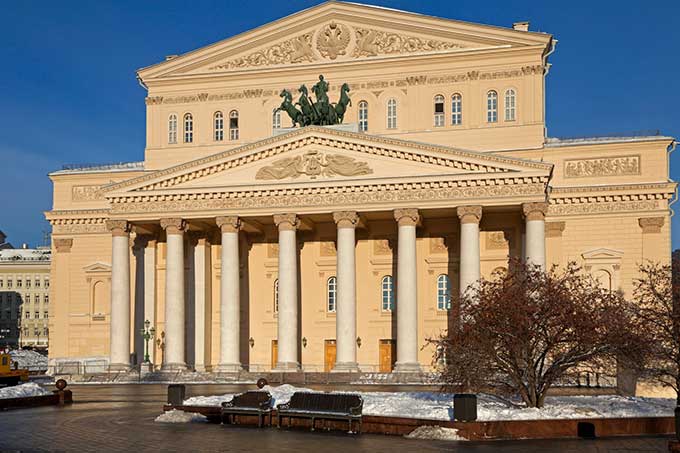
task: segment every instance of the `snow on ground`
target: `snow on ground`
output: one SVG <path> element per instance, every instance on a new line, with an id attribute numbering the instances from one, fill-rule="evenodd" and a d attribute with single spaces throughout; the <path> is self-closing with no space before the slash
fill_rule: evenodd
<path id="1" fill-rule="evenodd" d="M 19 369 L 40 370 L 46 370 L 48 366 L 48 358 L 45 356 L 35 351 L 29 350 L 22 350 L 19 349 L 10 351 L 12 362 L 19 362 Z"/>
<path id="2" fill-rule="evenodd" d="M 49 391 L 44 389 L 37 384 L 32 382 L 28 383 L 13 386 L 0 388 L 0 399 L 28 397 L 46 395 L 52 393 Z"/>
<path id="3" fill-rule="evenodd" d="M 187 423 L 194 422 L 199 423 L 207 421 L 207 417 L 201 414 L 186 412 L 179 410 L 174 410 L 165 412 L 154 419 L 155 422 L 164 423 Z"/>
<path id="4" fill-rule="evenodd" d="M 452 441 L 468 440 L 463 437 L 458 435 L 458 431 L 457 429 L 434 426 L 420 426 L 410 433 L 403 437 L 414 439 L 447 440 Z"/>
<path id="5" fill-rule="evenodd" d="M 675 399 L 632 397 L 624 397 L 613 395 L 589 396 L 571 396 L 547 397 L 545 407 L 540 409 L 525 408 L 518 404 L 512 404 L 490 395 L 480 395 L 478 399 L 478 421 L 503 420 L 532 420 L 543 419 L 641 417 L 650 416 L 672 416 L 675 405 Z M 360 394 L 364 400 L 363 415 L 391 416 L 437 420 L 453 420 L 453 395 L 439 392 L 353 392 Z M 287 402 L 295 391 L 313 391 L 285 384 L 277 387 L 267 386 L 262 390 L 269 391 L 273 396 L 275 405 Z M 233 393 L 217 396 L 199 396 L 190 398 L 184 401 L 184 405 L 207 406 L 219 406 L 221 402 L 231 400 Z"/>

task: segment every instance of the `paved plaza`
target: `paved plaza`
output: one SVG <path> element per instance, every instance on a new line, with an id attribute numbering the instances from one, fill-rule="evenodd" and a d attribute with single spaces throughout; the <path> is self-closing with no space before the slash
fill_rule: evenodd
<path id="1" fill-rule="evenodd" d="M 0 413 L 0 451 L 222 451 L 245 452 L 263 451 L 274 452 L 359 451 L 382 452 L 408 451 L 499 452 L 658 452 L 667 451 L 668 437 L 555 441 L 473 442 L 457 442 L 413 440 L 392 436 L 366 435 L 354 436 L 341 433 L 331 433 L 231 427 L 202 423 L 180 424 L 163 424 L 154 422 L 165 399 L 165 385 L 120 385 L 116 386 L 73 386 L 75 405 L 62 408 L 48 407 Z M 188 386 L 189 395 L 214 394 L 243 390 L 243 386 Z"/>

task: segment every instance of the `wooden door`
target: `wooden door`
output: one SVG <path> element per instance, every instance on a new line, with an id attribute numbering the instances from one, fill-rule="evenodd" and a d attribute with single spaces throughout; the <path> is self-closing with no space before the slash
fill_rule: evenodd
<path id="1" fill-rule="evenodd" d="M 276 340 L 272 340 L 271 349 L 271 367 L 272 369 L 276 368 L 276 366 L 278 358 L 278 341 Z"/>
<path id="2" fill-rule="evenodd" d="M 324 372 L 330 372 L 333 368 L 335 364 L 336 358 L 336 340 L 325 340 L 325 353 Z"/>
<path id="3" fill-rule="evenodd" d="M 394 340 L 388 339 L 381 339 L 379 345 L 379 371 L 383 373 L 388 373 L 392 372 L 395 359 L 396 359 L 396 344 Z"/>

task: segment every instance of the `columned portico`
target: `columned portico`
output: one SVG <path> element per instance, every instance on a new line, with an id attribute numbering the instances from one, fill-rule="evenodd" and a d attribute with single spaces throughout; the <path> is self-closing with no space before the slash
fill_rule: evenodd
<path id="1" fill-rule="evenodd" d="M 129 235 L 130 227 L 126 220 L 108 220 L 107 227 L 112 233 L 111 298 L 110 327 L 110 369 L 115 370 L 125 370 L 130 368 L 130 250 Z"/>
<path id="2" fill-rule="evenodd" d="M 397 361 L 395 365 L 395 372 L 420 372 L 421 368 L 418 359 L 418 328 L 417 285 L 416 238 L 416 226 L 420 219 L 418 209 L 396 209 L 393 214 L 398 223 L 397 284 Z"/>
<path id="3" fill-rule="evenodd" d="M 480 267 L 480 234 L 479 225 L 482 215 L 482 206 L 462 206 L 457 208 L 457 214 L 460 220 L 460 234 L 459 289 L 461 296 L 473 284 L 480 279 L 481 274 Z"/>
<path id="4" fill-rule="evenodd" d="M 165 286 L 165 341 L 164 362 L 161 370 L 168 371 L 182 370 L 187 369 L 185 355 L 185 283 L 184 276 L 185 272 L 184 265 L 184 233 L 187 228 L 186 221 L 180 218 L 170 218 L 160 220 L 161 227 L 166 230 L 167 242 L 166 273 Z"/>
<path id="5" fill-rule="evenodd" d="M 350 211 L 343 211 L 333 213 L 333 218 L 337 226 L 337 295 L 336 333 L 337 351 L 335 366 L 332 371 L 359 371 L 356 356 L 356 268 L 355 245 L 355 231 L 359 218 L 356 212 Z"/>
<path id="6" fill-rule="evenodd" d="M 299 218 L 294 214 L 280 214 L 274 216 L 274 222 L 278 229 L 279 244 L 278 267 L 279 282 L 278 291 L 278 356 L 276 366 L 276 371 L 297 371 L 301 368 L 298 359 L 298 282 L 297 245 L 296 232 L 299 225 Z"/>
<path id="7" fill-rule="evenodd" d="M 545 270 L 546 264 L 545 241 L 545 217 L 548 208 L 548 204 L 543 202 L 537 203 L 527 203 L 523 204 L 523 212 L 525 219 L 525 254 L 524 258 L 526 262 L 539 266 Z"/>
<path id="8" fill-rule="evenodd" d="M 216 217 L 216 222 L 221 230 L 222 242 L 221 257 L 220 322 L 220 361 L 217 369 L 221 372 L 235 372 L 242 369 L 239 356 L 240 352 L 240 284 L 239 274 L 240 270 L 239 255 L 239 231 L 241 227 L 240 219 L 236 216 Z"/>

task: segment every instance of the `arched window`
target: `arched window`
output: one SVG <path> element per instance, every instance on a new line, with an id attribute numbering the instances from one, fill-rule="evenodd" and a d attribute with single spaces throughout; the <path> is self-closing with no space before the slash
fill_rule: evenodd
<path id="1" fill-rule="evenodd" d="M 445 122 L 444 104 L 445 102 L 444 96 L 440 95 L 436 95 L 434 99 L 434 127 L 440 127 L 444 126 Z"/>
<path id="2" fill-rule="evenodd" d="M 498 96 L 497 92 L 492 90 L 487 93 L 487 123 L 494 123 L 498 121 Z"/>
<path id="3" fill-rule="evenodd" d="M 446 310 L 450 309 L 451 303 L 451 285 L 449 276 L 445 274 L 442 274 L 437 277 L 437 310 Z"/>
<path id="4" fill-rule="evenodd" d="M 168 143 L 173 144 L 177 143 L 177 114 L 170 114 L 168 121 Z"/>
<path id="5" fill-rule="evenodd" d="M 336 312 L 337 306 L 337 279 L 334 275 L 327 280 L 327 311 L 332 313 Z"/>
<path id="6" fill-rule="evenodd" d="M 272 129 L 280 129 L 281 127 L 281 111 L 279 110 L 274 110 L 272 118 Z"/>
<path id="7" fill-rule="evenodd" d="M 192 114 L 188 113 L 184 115 L 184 143 L 193 143 L 193 119 Z"/>
<path id="8" fill-rule="evenodd" d="M 278 313 L 279 299 L 279 280 L 275 278 L 274 285 L 274 302 L 273 306 L 274 310 L 274 313 Z"/>
<path id="9" fill-rule="evenodd" d="M 222 141 L 224 137 L 224 119 L 223 115 L 221 111 L 214 112 L 214 141 Z"/>
<path id="10" fill-rule="evenodd" d="M 397 103 L 396 99 L 392 98 L 387 101 L 387 129 L 397 129 Z"/>
<path id="11" fill-rule="evenodd" d="M 382 311 L 392 311 L 394 307 L 393 277 L 391 275 L 387 275 L 382 278 L 381 283 L 381 305 Z"/>
<path id="12" fill-rule="evenodd" d="M 230 140 L 239 140 L 239 116 L 238 111 L 232 110 L 229 115 L 229 126 Z"/>
<path id="13" fill-rule="evenodd" d="M 508 89 L 505 93 L 505 121 L 514 121 L 516 118 L 516 93 L 514 89 Z"/>
<path id="14" fill-rule="evenodd" d="M 368 105 L 367 101 L 359 101 L 358 114 L 359 132 L 366 132 L 368 129 Z"/>
<path id="15" fill-rule="evenodd" d="M 452 108 L 451 125 L 462 125 L 462 96 L 457 93 L 452 95 L 451 102 Z"/>

